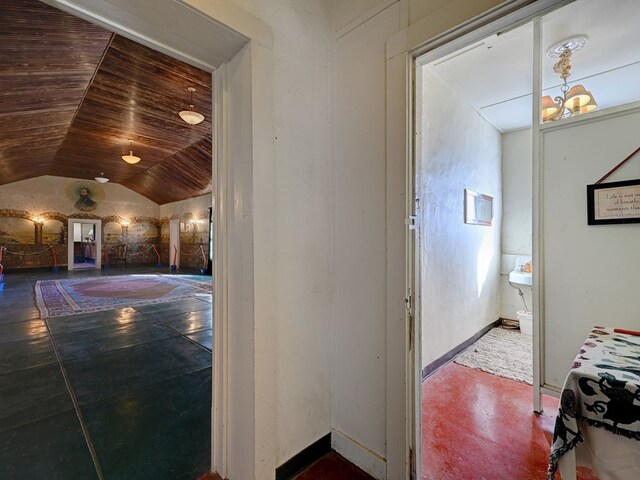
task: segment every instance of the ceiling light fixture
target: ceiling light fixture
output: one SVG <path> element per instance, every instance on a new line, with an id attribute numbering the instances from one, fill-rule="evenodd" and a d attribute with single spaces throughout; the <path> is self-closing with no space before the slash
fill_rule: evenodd
<path id="1" fill-rule="evenodd" d="M 193 102 L 193 93 L 197 90 L 193 87 L 188 87 L 188 91 L 190 92 L 190 96 L 191 100 L 190 101 L 189 110 L 184 110 L 179 112 L 179 116 L 187 123 L 191 125 L 195 125 L 201 123 L 204 119 L 203 115 L 193 110 L 194 107 Z"/>
<path id="2" fill-rule="evenodd" d="M 100 176 L 95 177 L 95 180 L 100 183 L 103 184 L 109 182 L 109 178 L 104 177 L 104 173 L 102 171 L 100 175 Z"/>
<path id="3" fill-rule="evenodd" d="M 553 44 L 547 51 L 547 55 L 552 58 L 559 58 L 553 68 L 563 81 L 561 88 L 562 96 L 557 96 L 553 99 L 547 95 L 543 97 L 541 107 L 543 122 L 554 121 L 589 112 L 597 108 L 597 104 L 591 92 L 582 85 L 578 84 L 569 87 L 567 80 L 570 75 L 571 67 L 571 57 L 573 53 L 583 48 L 587 43 L 588 37 L 584 35 L 576 35 Z"/>
<path id="4" fill-rule="evenodd" d="M 123 155 L 121 158 L 126 162 L 130 164 L 135 164 L 139 162 L 140 162 L 141 158 L 137 156 L 133 155 L 132 146 L 132 140 L 130 140 L 130 150 L 128 155 Z"/>

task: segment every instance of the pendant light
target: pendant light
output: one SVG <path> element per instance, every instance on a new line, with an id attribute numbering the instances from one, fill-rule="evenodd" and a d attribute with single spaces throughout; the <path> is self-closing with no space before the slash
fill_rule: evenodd
<path id="1" fill-rule="evenodd" d="M 193 93 L 197 90 L 193 87 L 188 87 L 188 91 L 190 92 L 190 96 L 191 100 L 190 101 L 189 110 L 184 110 L 179 112 L 179 116 L 187 123 L 191 125 L 195 125 L 201 123 L 204 119 L 203 115 L 193 110 L 194 107 L 193 102 Z"/>
<path id="2" fill-rule="evenodd" d="M 94 179 L 98 182 L 102 184 L 109 182 L 109 178 L 104 177 L 104 173 L 102 171 L 100 175 L 100 176 L 95 177 Z"/>
<path id="3" fill-rule="evenodd" d="M 133 155 L 132 146 L 132 140 L 130 140 L 130 150 L 128 155 L 123 155 L 121 158 L 126 162 L 129 164 L 135 164 L 139 162 L 140 162 L 141 158 L 137 156 Z"/>

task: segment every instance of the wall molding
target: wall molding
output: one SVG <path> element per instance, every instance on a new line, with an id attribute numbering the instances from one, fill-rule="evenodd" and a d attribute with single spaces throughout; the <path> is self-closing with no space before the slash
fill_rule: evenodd
<path id="1" fill-rule="evenodd" d="M 331 437 L 331 445 L 334 450 L 373 477 L 378 480 L 382 480 L 386 479 L 386 459 L 377 454 L 344 433 L 332 428 Z"/>
<path id="2" fill-rule="evenodd" d="M 398 2 L 400 0 L 383 0 L 383 1 L 366 12 L 335 31 L 334 40 L 336 41 L 343 37 L 380 13 Z"/>
<path id="3" fill-rule="evenodd" d="M 490 330 L 495 327 L 500 325 L 503 319 L 499 318 L 483 328 L 467 340 L 454 348 L 422 369 L 422 379 L 423 381 L 437 370 L 449 362 L 461 352 L 467 348 Z"/>

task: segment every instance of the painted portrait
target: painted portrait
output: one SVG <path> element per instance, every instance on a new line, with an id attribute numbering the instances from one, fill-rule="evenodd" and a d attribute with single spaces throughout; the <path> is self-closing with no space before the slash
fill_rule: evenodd
<path id="1" fill-rule="evenodd" d="M 90 212 L 95 210 L 99 205 L 104 196 L 104 192 L 99 186 L 90 184 L 92 182 L 73 182 L 68 186 L 67 191 L 68 198 L 73 202 L 73 208 L 82 212 Z"/>
<path id="2" fill-rule="evenodd" d="M 80 187 L 78 194 L 78 198 L 73 206 L 77 209 L 85 212 L 94 210 L 97 206 L 97 202 L 91 198 L 91 191 L 86 187 Z"/>

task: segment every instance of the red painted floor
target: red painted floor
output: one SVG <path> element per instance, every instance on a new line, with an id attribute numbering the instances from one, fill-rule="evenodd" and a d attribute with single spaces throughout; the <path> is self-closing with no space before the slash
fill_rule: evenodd
<path id="1" fill-rule="evenodd" d="M 294 480 L 375 480 L 371 476 L 335 452 L 331 452 L 323 457 L 313 464 L 307 469 L 298 475 L 294 477 Z"/>
<path id="2" fill-rule="evenodd" d="M 543 396 L 544 413 L 538 416 L 532 412 L 532 388 L 527 385 L 466 367 L 451 362 L 430 376 L 422 385 L 423 402 L 422 413 L 422 480 L 545 480 L 550 446 L 558 403 L 554 397 Z M 370 476 L 336 453 L 330 452 L 297 476 L 294 480 L 374 480 Z M 599 480 L 582 468 L 578 473 L 578 480 Z M 204 477 L 198 480 L 216 480 L 217 477 Z"/>
<path id="3" fill-rule="evenodd" d="M 440 369 L 423 382 L 422 389 L 422 462 L 422 480 L 545 480 L 550 446 L 558 403 L 556 398 L 544 395 L 543 400 L 544 413 L 538 416 L 532 412 L 532 388 L 528 385 L 455 364 L 451 362 Z M 578 476 L 579 480 L 598 480 L 587 472 L 581 471 Z"/>

